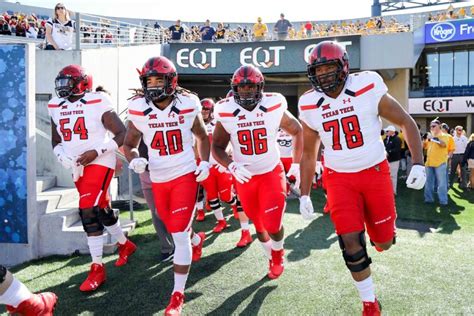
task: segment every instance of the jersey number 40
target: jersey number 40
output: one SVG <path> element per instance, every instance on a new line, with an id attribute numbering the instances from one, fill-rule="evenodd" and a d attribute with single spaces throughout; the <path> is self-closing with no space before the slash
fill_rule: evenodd
<path id="1" fill-rule="evenodd" d="M 182 135 L 181 130 L 177 129 L 175 130 L 171 130 L 163 132 L 164 131 L 156 131 L 151 144 L 151 148 L 159 151 L 159 155 L 161 156 L 174 155 L 183 152 L 183 146 Z"/>

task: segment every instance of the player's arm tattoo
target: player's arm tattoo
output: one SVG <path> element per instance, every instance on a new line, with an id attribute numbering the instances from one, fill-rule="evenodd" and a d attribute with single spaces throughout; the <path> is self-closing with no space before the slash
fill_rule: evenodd
<path id="1" fill-rule="evenodd" d="M 201 114 L 199 113 L 196 117 L 193 123 L 192 129 L 191 129 L 196 138 L 197 142 L 196 146 L 198 150 L 200 157 L 202 161 L 209 161 L 210 151 L 210 145 L 209 138 L 206 131 L 203 119 Z"/>
<path id="2" fill-rule="evenodd" d="M 397 125 L 400 126 L 412 156 L 412 160 L 414 164 L 423 164 L 423 157 L 422 144 L 419 131 L 414 120 L 405 110 L 396 99 L 387 93 L 381 99 L 378 106 L 378 111 L 380 116 Z"/>
<path id="3" fill-rule="evenodd" d="M 122 146 L 124 141 L 126 130 L 125 126 L 118 116 L 116 112 L 112 111 L 108 111 L 103 114 L 102 119 L 105 128 L 114 134 L 114 141 L 116 142 L 118 147 Z"/>
<path id="4" fill-rule="evenodd" d="M 124 153 L 126 157 L 126 158 L 129 162 L 135 158 L 139 157 L 138 147 L 142 136 L 142 134 L 135 126 L 132 121 L 128 121 L 126 132 L 124 138 L 123 145 Z"/>
<path id="5" fill-rule="evenodd" d="M 213 133 L 212 140 L 212 154 L 218 163 L 227 168 L 232 161 L 228 154 L 226 150 L 230 140 L 230 136 L 224 128 L 220 122 L 217 122 Z"/>

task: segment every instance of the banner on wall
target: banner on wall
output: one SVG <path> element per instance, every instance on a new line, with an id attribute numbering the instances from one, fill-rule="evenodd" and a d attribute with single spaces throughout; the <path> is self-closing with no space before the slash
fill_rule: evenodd
<path id="1" fill-rule="evenodd" d="M 470 97 L 452 97 L 418 98 L 413 98 L 409 99 L 409 114 L 448 114 L 455 113 L 459 114 L 474 113 L 474 96 Z"/>
<path id="2" fill-rule="evenodd" d="M 458 20 L 450 20 L 425 24 L 425 44 L 447 43 L 450 42 L 461 41 L 474 40 L 474 19 L 460 19 Z"/>
<path id="3" fill-rule="evenodd" d="M 313 48 L 320 42 L 324 40 L 336 40 L 345 47 L 348 53 L 351 69 L 360 69 L 360 36 L 341 36 L 343 37 L 318 39 L 277 41 L 249 42 L 227 43 L 172 43 L 164 45 L 163 54 L 174 62 L 179 74 L 231 74 L 239 67 L 243 65 L 253 65 L 260 68 L 263 73 L 306 73 L 307 62 Z"/>
<path id="4" fill-rule="evenodd" d="M 27 119 L 26 72 L 25 60 L 26 52 L 26 45 L 10 45 L 0 45 L 0 99 L 2 103 L 0 110 L 0 234 L 0 243 L 28 243 L 27 208 Z"/>

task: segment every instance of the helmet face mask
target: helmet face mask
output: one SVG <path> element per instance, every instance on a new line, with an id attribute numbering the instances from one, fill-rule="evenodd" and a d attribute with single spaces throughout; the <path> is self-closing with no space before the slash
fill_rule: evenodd
<path id="1" fill-rule="evenodd" d="M 339 44 L 333 41 L 323 41 L 316 45 L 316 46 L 310 54 L 309 63 L 307 67 L 307 75 L 314 89 L 319 92 L 326 93 L 332 93 L 337 91 L 340 87 L 344 85 L 349 74 L 349 62 L 346 50 Z"/>
<path id="2" fill-rule="evenodd" d="M 176 91 L 178 76 L 174 64 L 166 58 L 162 57 L 153 57 L 147 61 L 140 72 L 140 79 L 144 93 L 145 98 L 150 101 L 156 103 L 162 102 L 167 98 L 174 95 Z M 159 84 L 148 87 L 149 81 L 154 81 L 148 79 L 151 77 L 156 77 Z M 164 82 L 161 86 L 160 81 Z"/>
<path id="3" fill-rule="evenodd" d="M 231 86 L 235 102 L 248 111 L 252 111 L 257 105 L 261 100 L 263 96 L 264 78 L 262 74 L 259 69 L 252 66 L 241 66 L 234 74 L 232 80 Z"/>
<path id="4" fill-rule="evenodd" d="M 345 77 L 342 72 L 343 68 L 341 63 L 333 60 L 326 63 L 322 63 L 314 65 L 308 65 L 307 70 L 309 78 L 315 90 L 319 92 L 330 93 L 338 90 L 338 89 L 345 81 Z M 326 71 L 318 73 L 321 69 L 329 70 L 331 71 Z"/>
<path id="5" fill-rule="evenodd" d="M 81 96 L 87 92 L 91 91 L 92 87 L 92 76 L 87 74 L 85 70 L 81 66 L 75 65 L 69 65 L 62 69 L 57 76 L 55 80 L 55 91 L 58 97 L 63 98 L 67 98 L 75 96 Z"/>

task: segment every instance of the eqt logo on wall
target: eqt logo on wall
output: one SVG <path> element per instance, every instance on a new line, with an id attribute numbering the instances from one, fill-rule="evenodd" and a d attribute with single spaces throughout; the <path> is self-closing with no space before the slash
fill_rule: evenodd
<path id="1" fill-rule="evenodd" d="M 280 51 L 285 50 L 285 46 L 269 46 L 268 50 L 261 47 L 254 48 L 250 47 L 242 49 L 240 53 L 240 62 L 242 66 L 249 65 L 253 65 L 256 67 L 269 68 L 273 66 L 278 67 L 280 64 Z"/>
<path id="2" fill-rule="evenodd" d="M 188 48 L 184 48 L 177 51 L 176 57 L 176 61 L 179 66 L 185 68 L 190 68 L 188 67 L 197 68 L 203 70 L 210 68 L 216 68 L 217 62 L 217 53 L 219 53 L 223 50 L 220 48 L 207 48 L 202 51 L 202 50 L 196 48 L 191 50 Z"/>
<path id="3" fill-rule="evenodd" d="M 318 43 L 314 44 L 312 44 L 305 47 L 304 52 L 304 61 L 307 63 L 309 63 L 309 58 L 313 50 L 316 46 Z M 352 41 L 342 41 L 337 43 L 344 47 L 345 48 L 347 52 L 347 46 L 348 46 L 352 45 Z"/>
<path id="4" fill-rule="evenodd" d="M 431 32 L 431 37 L 436 41 L 441 42 L 448 41 L 453 38 L 456 34 L 456 29 L 454 25 L 452 23 L 448 22 L 440 22 L 442 23 L 438 23 L 432 27 Z"/>

